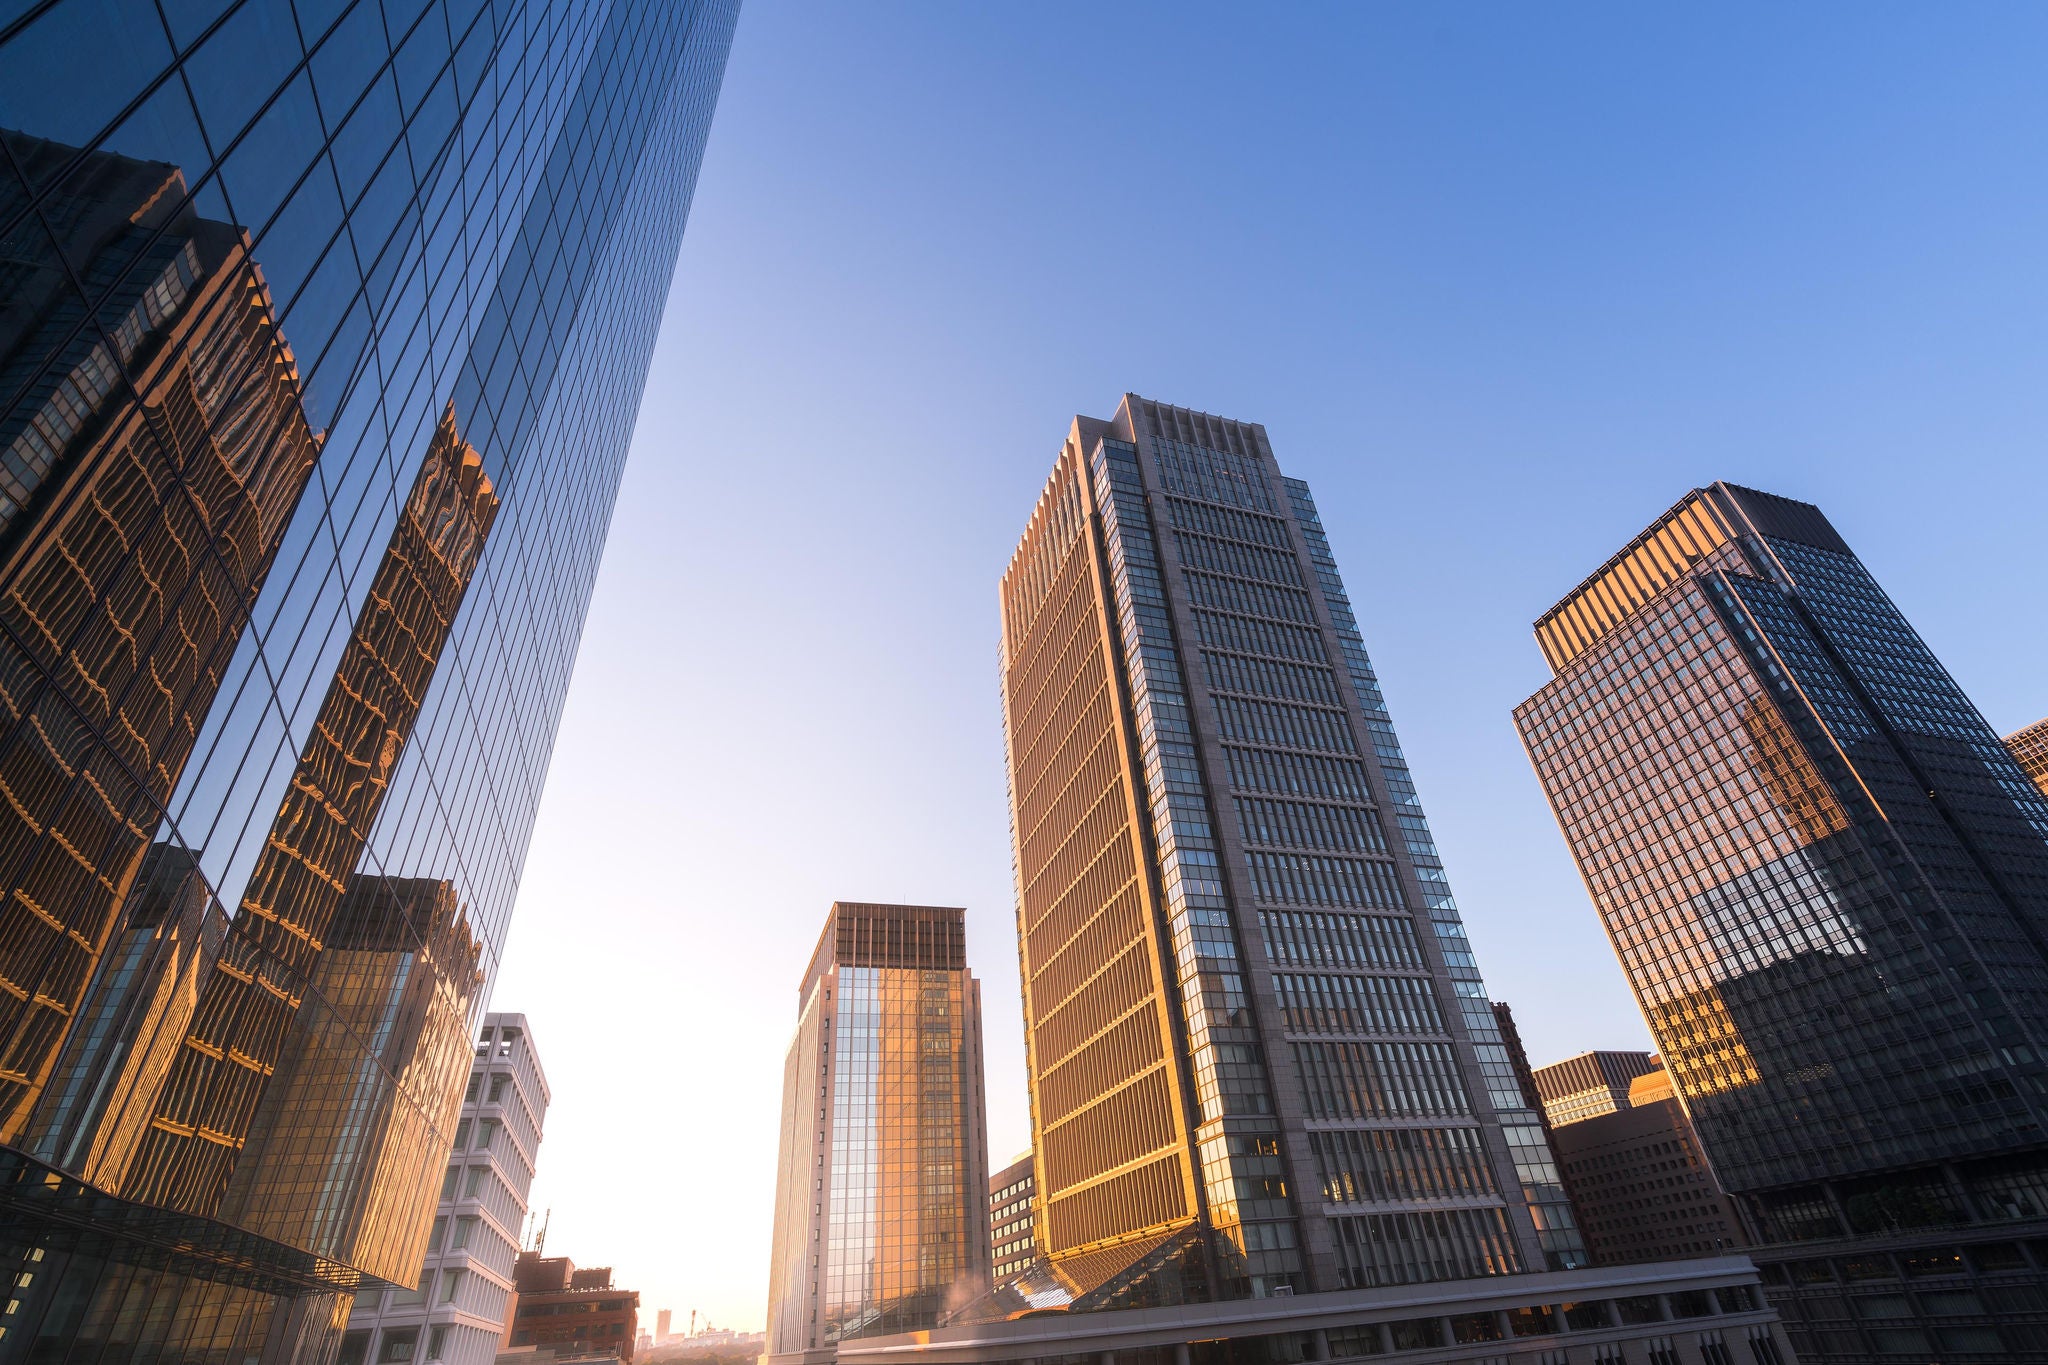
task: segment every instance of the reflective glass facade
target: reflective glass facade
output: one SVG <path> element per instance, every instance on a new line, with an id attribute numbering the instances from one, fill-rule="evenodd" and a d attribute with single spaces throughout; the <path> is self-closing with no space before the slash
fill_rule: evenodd
<path id="1" fill-rule="evenodd" d="M 1873 1266 L 1902 1256 L 1965 1275 L 1967 1241 L 2048 1235 L 2048 1078 L 2041 1049 L 2048 1012 L 2048 803 L 1820 512 L 1809 505 L 1723 484 L 1692 493 L 1537 624 L 1556 678 L 1516 712 L 1526 746 L 1708 1156 L 1772 1259 L 1793 1243 L 1875 1243 Z M 2000 1325 L 1947 1323 L 1901 1296 L 1884 1345 L 1845 1319 L 1861 1312 L 1836 1288 L 1807 1296 L 1781 1264 L 1775 1268 L 1804 1357 L 1858 1359 L 1879 1350 L 1973 1350 L 1988 1359 L 2036 1358 L 2048 1345 L 2048 1312 L 2020 1292 L 1970 1299 Z M 1824 1245 L 1801 1253 L 1837 1283 Z M 2016 1250 L 2004 1270 L 2031 1275 Z"/>
<path id="2" fill-rule="evenodd" d="M 835 903 L 801 991 L 800 1022 L 786 1065 L 767 1343 L 771 1357 L 830 1359 L 838 1341 L 933 1328 L 943 1313 L 987 1294 L 992 1282 L 979 984 L 965 966 L 964 912 L 956 908 Z"/>
<path id="3" fill-rule="evenodd" d="M 365 1275 L 409 1286 L 418 1275 L 489 979 L 498 954 L 737 12 L 731 0 L 46 0 L 0 5 L 0 1018 L 0 1256 L 17 1287 L 0 1327 L 0 1358 L 125 1360 L 142 1348 L 252 1359 L 326 1358 Z"/>
<path id="4" fill-rule="evenodd" d="M 1003 673 L 1026 1023 L 1043 1251 L 1084 1308 L 1367 1286 L 1576 1265 L 1584 1256 L 1539 1120 L 1522 1095 L 1307 486 L 1282 476 L 1261 428 L 1127 397 L 1112 421 L 1078 418 L 1002 584 Z"/>

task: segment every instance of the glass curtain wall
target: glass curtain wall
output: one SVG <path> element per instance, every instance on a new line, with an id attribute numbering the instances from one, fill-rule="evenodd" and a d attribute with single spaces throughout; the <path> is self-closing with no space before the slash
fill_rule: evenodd
<path id="1" fill-rule="evenodd" d="M 330 1348 L 362 1275 L 407 1283 L 417 1274 L 477 1019 L 495 966 L 735 21 L 737 0 L 45 0 L 0 8 L 0 788 L 0 1266 L 18 1278 L 0 1357 L 123 1359 L 145 1346 L 285 1359 Z"/>

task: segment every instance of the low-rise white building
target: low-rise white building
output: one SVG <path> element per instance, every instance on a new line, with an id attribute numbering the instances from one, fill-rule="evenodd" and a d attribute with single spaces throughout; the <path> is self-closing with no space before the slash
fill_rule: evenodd
<path id="1" fill-rule="evenodd" d="M 517 1255 L 550 1092 L 524 1015 L 492 1013 L 482 1025 L 423 1266 L 416 1289 L 367 1284 L 357 1296 L 336 1365 L 490 1364 L 505 1338 Z"/>

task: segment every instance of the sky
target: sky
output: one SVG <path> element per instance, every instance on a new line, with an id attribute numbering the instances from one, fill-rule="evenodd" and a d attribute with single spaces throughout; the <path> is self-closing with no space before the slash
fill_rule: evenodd
<path id="1" fill-rule="evenodd" d="M 1534 1061 L 1651 1044 L 1512 729 L 1510 710 L 1548 678 L 1529 623 L 1693 486 L 1723 478 L 1819 503 L 2001 733 L 2048 714 L 2048 583 L 2041 557 L 2048 500 L 2048 71 L 2048 9 L 2019 5 L 1715 7 L 876 3 L 856 6 L 750 0 L 743 12 L 492 1007 L 527 1014 L 553 1089 L 534 1196 L 553 1253 L 613 1267 L 644 1305 L 756 1330 L 765 1317 L 779 1094 L 800 976 L 833 899 L 964 905 L 984 1002 L 992 1164 L 1029 1147 L 996 655 L 996 585 L 1073 415 L 1109 416 L 1124 391 L 1265 425 L 1284 470 L 1311 483 L 1494 997 L 1512 1002 Z"/>

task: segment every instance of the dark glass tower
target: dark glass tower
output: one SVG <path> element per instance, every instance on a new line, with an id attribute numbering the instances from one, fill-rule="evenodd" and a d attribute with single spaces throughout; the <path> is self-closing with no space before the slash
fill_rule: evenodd
<path id="1" fill-rule="evenodd" d="M 365 1275 L 407 1284 L 417 1273 L 488 980 L 496 962 L 736 16 L 737 0 L 43 0 L 8 8 L 0 30 L 0 1261 L 16 1286 L 0 1326 L 0 1359 L 325 1359 Z"/>
<path id="2" fill-rule="evenodd" d="M 1715 1170 L 1748 1219 L 1803 1358 L 1827 1361 L 1905 1353 L 1920 1358 L 2039 1359 L 2048 1346 L 2048 1241 L 2048 1197 L 2048 802 L 1816 507 L 1721 483 L 1688 495 L 1536 624 L 1555 679 L 1516 711 L 1520 731 L 1573 854 Z"/>
<path id="3" fill-rule="evenodd" d="M 1001 585 L 1002 659 L 1025 1014 L 1043 1251 L 1082 1309 L 1374 1286 L 1576 1266 L 1584 1254 L 1536 1113 L 1523 1097 L 1307 485 L 1282 476 L 1262 428 L 1126 396 L 1113 420 L 1077 419 Z"/>

